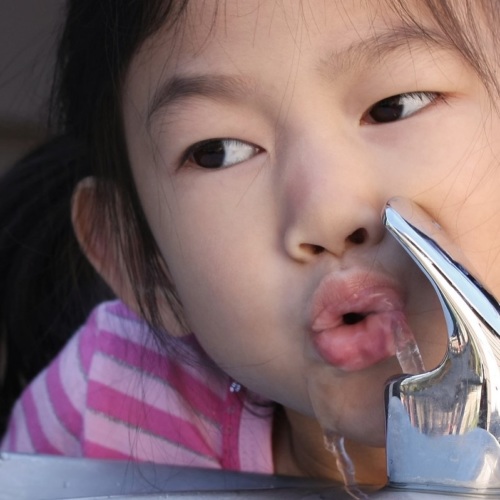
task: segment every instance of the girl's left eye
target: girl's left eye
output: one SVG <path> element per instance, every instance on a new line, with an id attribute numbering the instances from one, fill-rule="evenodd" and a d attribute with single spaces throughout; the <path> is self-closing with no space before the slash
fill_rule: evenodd
<path id="1" fill-rule="evenodd" d="M 379 101 L 369 109 L 363 118 L 364 123 L 380 124 L 393 122 L 407 118 L 429 105 L 435 102 L 441 95 L 436 92 L 413 92 L 395 95 Z"/>
<path id="2" fill-rule="evenodd" d="M 185 161 L 205 169 L 218 169 L 238 164 L 250 159 L 262 151 L 260 148 L 250 143 L 235 139 L 210 139 L 195 144 L 188 149 L 185 156 Z"/>

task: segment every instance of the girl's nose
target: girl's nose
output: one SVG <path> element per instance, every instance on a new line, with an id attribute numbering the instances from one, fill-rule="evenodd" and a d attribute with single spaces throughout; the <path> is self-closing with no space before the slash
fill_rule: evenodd
<path id="1" fill-rule="evenodd" d="M 385 231 L 380 218 L 381 211 L 385 202 L 385 190 L 382 180 L 376 177 L 372 166 L 357 155 L 344 155 L 340 157 L 314 164 L 310 162 L 306 165 L 297 160 L 294 166 L 287 168 L 284 194 L 285 208 L 283 239 L 285 250 L 292 259 L 302 262 L 306 262 L 316 258 L 318 254 L 329 253 L 341 259 L 346 252 L 368 248 L 378 244 L 384 237 Z"/>
<path id="2" fill-rule="evenodd" d="M 284 240 L 285 250 L 292 259 L 302 262 L 307 262 L 315 258 L 318 254 L 329 253 L 341 259 L 348 252 L 354 249 L 368 248 L 377 245 L 382 239 L 385 232 L 380 220 L 380 214 L 381 208 L 353 203 L 343 207 L 332 201 L 327 216 L 323 216 L 317 211 L 308 215 L 304 213 L 302 217 L 295 219 L 293 223 L 287 225 Z"/>

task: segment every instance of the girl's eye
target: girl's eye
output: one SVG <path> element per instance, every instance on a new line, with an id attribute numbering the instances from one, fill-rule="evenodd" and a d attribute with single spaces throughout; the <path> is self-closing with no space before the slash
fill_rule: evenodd
<path id="1" fill-rule="evenodd" d="M 252 144 L 235 139 L 210 139 L 195 144 L 189 148 L 185 156 L 185 161 L 206 169 L 217 169 L 227 167 L 249 160 L 257 154 L 261 152 L 260 148 Z"/>
<path id="2" fill-rule="evenodd" d="M 410 116 L 436 101 L 439 97 L 439 94 L 435 92 L 413 92 L 409 93 L 404 93 L 389 97 L 378 102 L 368 110 L 363 121 L 374 124 L 388 123 L 404 119 Z"/>

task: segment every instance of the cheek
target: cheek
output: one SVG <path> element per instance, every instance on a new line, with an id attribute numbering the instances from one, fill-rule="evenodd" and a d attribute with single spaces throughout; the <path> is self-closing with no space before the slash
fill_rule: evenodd
<path id="1" fill-rule="evenodd" d="M 453 209 L 446 210 L 449 214 L 448 220 L 453 221 L 457 244 L 462 250 L 468 260 L 465 265 L 469 267 L 471 272 L 490 289 L 492 293 L 498 297 L 500 293 L 500 264 L 499 260 L 500 244 L 500 181 L 500 172 L 496 164 L 490 173 L 486 173 L 482 179 L 470 182 L 470 190 L 460 203 Z"/>
<path id="2" fill-rule="evenodd" d="M 500 281 L 498 261 L 500 245 L 500 224 L 498 223 L 500 215 L 500 169 L 498 163 L 500 156 L 500 148 L 492 149 L 492 144 L 481 144 L 477 141 L 462 157 L 457 155 L 455 164 L 450 165 L 449 172 L 444 183 L 431 186 L 427 192 L 417 197 L 417 201 L 433 215 L 462 251 L 468 261 L 465 265 L 497 295 L 500 290 Z"/>
<path id="3" fill-rule="evenodd" d="M 229 199 L 226 203 L 213 193 L 206 197 L 201 189 L 195 197 L 186 191 L 176 199 L 174 194 L 174 204 L 164 205 L 158 199 L 155 204 L 161 208 L 155 213 L 148 209 L 148 216 L 154 234 L 169 269 L 183 305 L 188 323 L 196 333 L 209 332 L 212 340 L 221 332 L 234 331 L 247 323 L 252 310 L 262 310 L 264 300 L 259 294 L 267 295 L 260 287 L 263 263 L 257 257 L 264 253 L 265 238 L 255 238 L 256 224 L 255 218 L 248 215 L 252 210 L 235 211 Z"/>
<path id="4" fill-rule="evenodd" d="M 441 111 L 425 113 L 393 127 L 389 126 L 385 129 L 374 127 L 368 131 L 367 140 L 382 176 L 390 180 L 398 195 L 405 195 L 421 203 L 428 200 L 433 200 L 433 206 L 446 206 L 463 201 L 470 193 L 472 187 L 480 181 L 493 158 L 498 158 L 499 146 L 496 137 L 500 137 L 499 121 L 498 117 L 485 120 L 482 107 L 467 101 L 449 104 L 454 110 L 445 113 Z M 429 129 L 437 131 L 432 134 L 427 133 Z M 449 105 L 440 103 L 441 107 Z"/>
<path id="5" fill-rule="evenodd" d="M 272 257 L 273 242 L 276 237 L 275 222 L 269 214 L 273 212 L 269 205 L 272 199 L 265 192 L 266 187 L 254 172 L 248 173 L 243 168 L 229 172 L 202 172 L 189 169 L 167 180 L 159 179 L 162 194 L 144 199 L 147 218 L 187 310 L 194 316 L 196 307 L 203 309 L 217 298 L 223 301 L 235 301 L 235 297 L 244 297 L 251 301 L 258 290 L 263 271 Z M 217 305 L 221 311 L 225 305 Z"/>

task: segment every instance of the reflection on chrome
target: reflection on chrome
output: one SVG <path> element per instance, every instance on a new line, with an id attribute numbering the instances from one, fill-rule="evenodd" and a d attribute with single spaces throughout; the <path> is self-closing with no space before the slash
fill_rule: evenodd
<path id="1" fill-rule="evenodd" d="M 389 201 L 383 213 L 383 222 L 390 233 L 403 247 L 420 267 L 435 288 L 442 305 L 447 324 L 448 336 L 447 354 L 437 369 L 417 375 L 402 375 L 387 384 L 387 453 L 389 482 L 393 487 L 480 492 L 495 495 L 500 494 L 500 308 L 498 302 L 465 268 L 466 263 L 458 250 L 434 221 L 417 205 L 405 199 L 396 198 Z"/>

